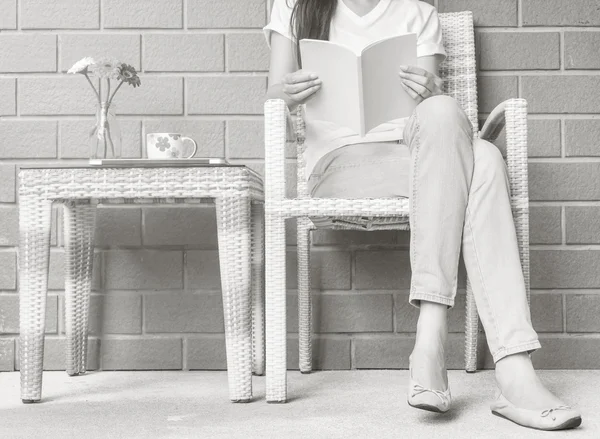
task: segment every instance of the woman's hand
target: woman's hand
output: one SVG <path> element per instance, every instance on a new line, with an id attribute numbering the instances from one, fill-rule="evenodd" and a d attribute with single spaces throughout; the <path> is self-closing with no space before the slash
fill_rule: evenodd
<path id="1" fill-rule="evenodd" d="M 310 97 L 320 89 L 321 85 L 321 81 L 315 73 L 307 72 L 299 69 L 298 71 L 285 75 L 281 82 L 282 84 L 282 91 L 294 102 L 298 104 L 302 104 Z"/>
<path id="2" fill-rule="evenodd" d="M 441 78 L 420 67 L 412 66 L 400 66 L 401 71 L 399 73 L 402 83 L 402 85 L 409 95 L 419 103 L 430 97 L 443 94 L 442 89 L 443 82 Z"/>

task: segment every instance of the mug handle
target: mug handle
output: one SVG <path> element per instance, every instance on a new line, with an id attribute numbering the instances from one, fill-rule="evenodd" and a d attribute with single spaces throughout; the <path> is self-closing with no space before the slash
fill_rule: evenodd
<path id="1" fill-rule="evenodd" d="M 181 140 L 183 141 L 187 140 L 191 141 L 194 145 L 194 149 L 192 153 L 187 157 L 184 158 L 188 159 L 191 158 L 196 154 L 197 150 L 197 144 L 195 140 L 191 138 L 187 137 L 182 137 Z"/>

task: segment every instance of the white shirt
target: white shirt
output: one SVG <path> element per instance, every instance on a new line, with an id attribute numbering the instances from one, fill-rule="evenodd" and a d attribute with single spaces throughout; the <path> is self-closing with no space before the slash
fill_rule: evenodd
<path id="1" fill-rule="evenodd" d="M 422 57 L 437 54 L 446 55 L 443 45 L 441 28 L 436 9 L 427 3 L 416 0 L 382 0 L 368 13 L 361 17 L 356 14 L 341 0 L 337 0 L 337 6 L 330 27 L 330 41 L 348 46 L 358 52 L 368 45 L 384 38 L 409 33 L 417 33 L 417 56 Z M 385 123 L 373 129 L 363 138 L 350 129 L 322 121 L 306 122 L 306 147 L 304 155 L 306 163 L 306 177 L 308 178 L 319 159 L 329 152 L 339 147 L 349 144 L 400 140 L 407 118 L 402 118 Z M 262 28 L 270 48 L 270 34 L 274 31 L 295 42 L 290 26 L 290 20 L 295 0 L 274 0 L 269 24 Z"/>

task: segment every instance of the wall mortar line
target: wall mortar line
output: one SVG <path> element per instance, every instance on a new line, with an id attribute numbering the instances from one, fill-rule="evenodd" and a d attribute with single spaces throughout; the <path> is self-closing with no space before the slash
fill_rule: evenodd
<path id="1" fill-rule="evenodd" d="M 565 294 L 561 294 L 562 298 L 562 320 L 563 330 L 562 332 L 566 334 L 568 330 L 567 327 L 567 309 L 566 302 L 567 298 Z"/>
<path id="2" fill-rule="evenodd" d="M 103 15 L 102 5 L 104 0 L 99 0 L 98 3 L 98 26 L 100 30 L 104 30 Z"/>
<path id="3" fill-rule="evenodd" d="M 566 123 L 564 118 L 560 118 L 560 138 L 561 154 L 561 158 L 566 158 Z"/>
<path id="4" fill-rule="evenodd" d="M 559 59 L 560 69 L 563 73 L 566 70 L 565 65 L 565 53 L 566 49 L 565 42 L 565 37 L 564 30 L 561 30 L 559 34 L 560 35 L 559 44 Z"/>

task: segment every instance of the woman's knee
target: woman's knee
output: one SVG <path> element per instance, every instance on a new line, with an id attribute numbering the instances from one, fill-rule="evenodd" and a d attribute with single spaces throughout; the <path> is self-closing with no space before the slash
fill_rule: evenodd
<path id="1" fill-rule="evenodd" d="M 470 150 L 473 138 L 473 128 L 466 114 L 455 99 L 451 97 L 443 95 L 439 95 L 427 99 L 421 102 L 416 108 L 406 125 L 404 131 L 404 138 L 409 147 L 417 135 L 425 136 L 429 138 L 464 139 L 462 142 L 456 141 L 456 147 L 467 146 Z"/>
<path id="2" fill-rule="evenodd" d="M 507 170 L 506 163 L 499 149 L 493 144 L 485 140 L 477 138 L 473 143 L 474 159 L 474 173 L 483 181 L 494 181 L 507 182 Z"/>
<path id="3" fill-rule="evenodd" d="M 434 124 L 451 126 L 460 125 L 468 125 L 470 128 L 470 122 L 467 116 L 456 100 L 450 96 L 442 95 L 438 95 L 424 100 L 416 107 L 415 112 L 421 121 L 427 121 Z"/>

